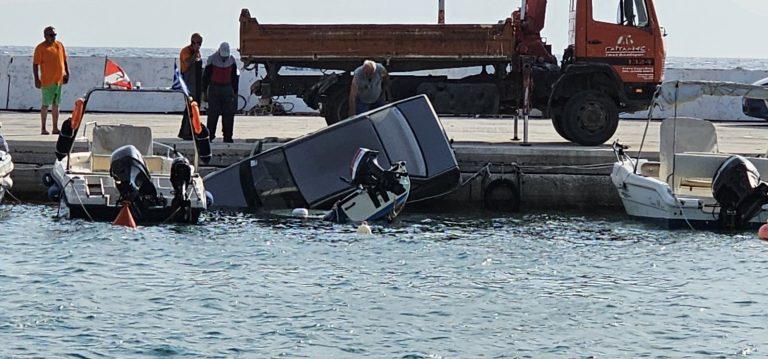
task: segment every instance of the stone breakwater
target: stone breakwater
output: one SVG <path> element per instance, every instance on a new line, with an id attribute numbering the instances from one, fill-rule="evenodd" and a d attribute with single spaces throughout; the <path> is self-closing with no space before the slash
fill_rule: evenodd
<path id="1" fill-rule="evenodd" d="M 40 91 L 34 87 L 31 56 L 0 55 L 0 110 L 25 111 L 38 109 L 40 104 Z M 173 82 L 175 57 L 131 57 L 109 57 L 124 69 L 133 82 L 140 82 L 143 88 L 169 88 Z M 105 57 L 91 56 L 70 56 L 69 63 L 71 75 L 70 83 L 64 86 L 62 97 L 62 110 L 69 111 L 77 97 L 83 96 L 90 88 L 102 86 Z M 755 120 L 742 114 L 741 109 L 741 98 L 705 98 L 695 103 L 685 104 L 677 109 L 678 116 L 696 117 L 714 120 Z M 743 83 L 751 83 L 768 76 L 768 70 L 729 69 L 671 68 L 666 70 L 666 79 L 728 81 Z M 106 101 L 93 101 L 89 106 L 90 110 L 98 111 L 102 109 L 117 112 L 172 112 L 181 110 L 178 101 L 168 101 L 160 95 L 150 97 L 131 97 L 131 99 L 110 99 L 108 107 L 104 106 Z M 241 74 L 238 108 L 245 112 L 257 104 L 258 98 L 250 94 L 250 85 L 260 76 L 254 71 L 245 71 L 240 62 Z M 301 99 L 290 97 L 278 100 L 293 103 L 293 112 L 305 113 L 314 111 L 305 105 Z M 453 69 L 448 72 L 449 77 L 459 77 L 471 74 L 478 69 Z M 647 116 L 645 111 L 632 114 L 624 114 L 623 117 L 640 118 Z M 287 69 L 283 71 L 309 73 L 318 73 L 311 70 Z M 672 114 L 661 112 L 654 117 L 665 117 Z M 258 74 L 264 74 L 263 68 Z"/>

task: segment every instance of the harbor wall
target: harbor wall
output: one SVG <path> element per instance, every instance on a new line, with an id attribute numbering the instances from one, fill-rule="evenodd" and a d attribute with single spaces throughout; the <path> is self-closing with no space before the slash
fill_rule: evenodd
<path id="1" fill-rule="evenodd" d="M 18 56 L 0 55 L 0 110 L 25 111 L 33 111 L 39 108 L 41 92 L 34 87 L 31 56 Z M 90 89 L 102 86 L 105 57 L 72 56 L 69 60 L 71 76 L 70 83 L 63 87 L 61 110 L 70 111 L 76 98 L 82 96 Z M 134 82 L 141 82 L 142 88 L 169 88 L 173 80 L 175 58 L 139 57 L 115 57 L 111 59 L 120 65 Z M 98 111 L 104 103 L 110 103 L 109 107 L 112 112 L 162 113 L 181 111 L 181 103 L 160 96 L 144 97 L 114 97 L 93 98 L 89 106 L 89 110 Z M 714 120 L 755 120 L 741 113 L 741 98 L 711 98 L 707 97 L 694 103 L 681 105 L 677 110 L 678 116 L 695 117 Z M 730 81 L 744 83 L 751 83 L 768 76 L 768 71 L 748 70 L 738 68 L 726 70 L 716 69 L 666 69 L 666 80 L 697 80 Z M 238 62 L 241 72 L 238 109 L 247 111 L 257 104 L 258 99 L 250 93 L 250 86 L 257 78 L 257 72 L 242 70 L 242 63 Z M 301 99 L 290 97 L 278 100 L 293 103 L 293 112 L 304 113 L 315 111 L 306 106 Z M 449 77 L 459 77 L 472 73 L 473 69 L 454 69 L 446 71 Z M 647 110 L 631 114 L 622 114 L 626 118 L 646 118 Z M 654 118 L 662 118 L 672 115 L 671 111 L 662 112 L 654 111 Z M 258 74 L 264 74 L 263 70 Z"/>

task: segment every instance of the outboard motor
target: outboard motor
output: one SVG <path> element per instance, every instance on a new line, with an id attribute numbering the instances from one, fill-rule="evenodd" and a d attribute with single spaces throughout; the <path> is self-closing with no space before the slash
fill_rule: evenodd
<path id="1" fill-rule="evenodd" d="M 72 126 L 72 120 L 73 119 L 69 118 L 62 123 L 56 145 L 55 154 L 57 159 L 60 160 L 67 156 L 72 148 L 75 138 L 75 132 Z"/>
<path id="2" fill-rule="evenodd" d="M 736 155 L 728 158 L 718 168 L 713 179 L 712 186 L 713 197 L 717 200 L 721 207 L 719 219 L 723 224 L 724 228 L 734 229 L 743 228 L 751 219 L 757 215 L 763 205 L 768 203 L 768 184 L 760 180 L 760 175 L 753 163 L 741 156 Z"/>
<path id="3" fill-rule="evenodd" d="M 370 191 L 375 189 L 383 192 L 390 191 L 397 195 L 401 194 L 406 190 L 398 181 L 400 174 L 393 170 L 398 167 L 398 164 L 386 172 L 378 163 L 377 158 L 379 152 L 377 151 L 365 148 L 359 148 L 354 157 L 351 166 L 351 173 L 352 179 L 350 183 L 354 186 L 362 186 Z"/>
<path id="4" fill-rule="evenodd" d="M 142 156 L 138 149 L 132 145 L 125 145 L 111 152 L 110 175 L 115 180 L 117 188 L 120 194 L 120 201 L 140 202 L 146 199 L 153 201 L 157 199 L 157 193 L 156 189 L 152 183 L 150 175 Z"/>
<path id="5" fill-rule="evenodd" d="M 341 223 L 351 220 L 362 221 L 380 218 L 384 215 L 388 216 L 396 211 L 392 208 L 390 214 L 384 211 L 389 206 L 396 206 L 396 201 L 405 201 L 408 189 L 404 186 L 404 182 L 409 185 L 410 181 L 400 182 L 407 178 L 408 174 L 403 161 L 397 162 L 389 170 L 384 170 L 379 164 L 377 160 L 378 151 L 364 148 L 360 148 L 356 151 L 350 166 L 352 180 L 342 179 L 354 187 L 354 191 L 334 204 L 333 208 L 324 216 L 325 220 Z M 391 220 L 395 217 L 387 217 Z"/>
<path id="6" fill-rule="evenodd" d="M 192 182 L 192 167 L 187 159 L 183 157 L 178 157 L 173 160 L 170 175 L 170 181 L 174 190 L 173 207 L 187 207 L 190 205 L 190 201 L 186 197 L 187 189 Z"/>
<path id="7" fill-rule="evenodd" d="M 212 158 L 212 154 L 210 142 L 210 133 L 207 127 L 201 124 L 202 129 L 200 134 L 194 135 L 195 139 L 194 139 L 197 150 L 200 160 L 204 164 L 208 164 Z"/>

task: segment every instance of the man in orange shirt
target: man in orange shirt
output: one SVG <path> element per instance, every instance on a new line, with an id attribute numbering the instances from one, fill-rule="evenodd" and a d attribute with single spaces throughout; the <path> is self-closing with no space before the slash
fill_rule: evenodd
<path id="1" fill-rule="evenodd" d="M 49 133 L 46 128 L 46 120 L 49 106 L 52 106 L 52 122 L 53 126 L 52 131 L 54 135 L 59 133 L 58 125 L 59 107 L 61 100 L 61 95 L 62 85 L 68 83 L 69 77 L 69 72 L 66 52 L 62 43 L 56 40 L 57 34 L 54 27 L 49 26 L 44 29 L 44 41 L 37 45 L 34 52 L 33 63 L 33 71 L 35 82 L 35 87 L 41 89 L 42 93 L 42 104 L 40 112 L 41 116 L 41 134 L 47 135 Z"/>
<path id="2" fill-rule="evenodd" d="M 201 105 L 201 87 L 200 85 L 202 73 L 202 60 L 200 52 L 203 39 L 199 33 L 193 33 L 191 36 L 190 45 L 183 48 L 180 52 L 179 60 L 180 64 L 180 70 L 183 79 L 189 91 L 190 96 Z M 192 135 L 189 122 L 189 115 L 185 108 L 178 137 L 187 140 L 192 140 Z"/>

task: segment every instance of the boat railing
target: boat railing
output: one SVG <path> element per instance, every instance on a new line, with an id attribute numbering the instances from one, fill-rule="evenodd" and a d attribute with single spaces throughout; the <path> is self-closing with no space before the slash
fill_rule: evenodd
<path id="1" fill-rule="evenodd" d="M 161 142 L 153 141 L 153 145 L 156 145 L 161 147 L 165 149 L 166 151 L 165 157 L 173 158 L 172 154 L 174 153 L 178 153 L 175 147 L 169 145 Z"/>
<path id="2" fill-rule="evenodd" d="M 98 125 L 97 121 L 91 121 L 89 122 L 85 122 L 83 126 L 83 130 L 81 133 L 83 134 L 80 136 L 75 138 L 75 141 L 84 142 L 86 142 L 88 146 L 89 150 L 91 150 L 91 143 L 88 138 L 87 135 L 88 131 L 87 130 L 89 125 L 96 126 Z"/>

